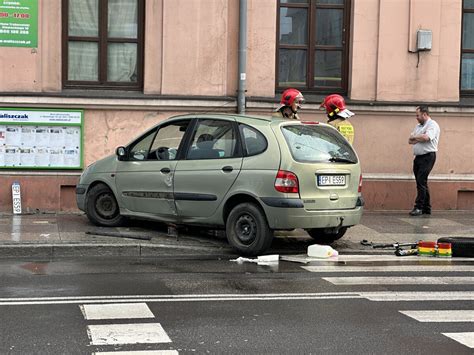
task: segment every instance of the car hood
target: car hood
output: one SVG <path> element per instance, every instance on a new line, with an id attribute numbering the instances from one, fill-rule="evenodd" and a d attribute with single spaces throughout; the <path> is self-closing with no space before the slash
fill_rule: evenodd
<path id="1" fill-rule="evenodd" d="M 117 167 L 117 156 L 115 155 L 111 155 L 97 161 L 91 165 L 87 168 L 89 174 L 102 173 L 106 173 L 115 172 Z"/>

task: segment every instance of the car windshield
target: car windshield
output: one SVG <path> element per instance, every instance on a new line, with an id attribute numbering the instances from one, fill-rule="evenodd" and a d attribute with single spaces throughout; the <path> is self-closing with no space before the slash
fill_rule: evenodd
<path id="1" fill-rule="evenodd" d="M 332 162 L 353 164 L 357 163 L 357 157 L 354 151 L 346 139 L 335 130 L 333 128 L 321 125 L 309 125 L 299 124 L 297 125 L 286 125 L 281 127 L 283 133 L 294 160 L 300 162 L 308 162 L 312 163 L 321 162 Z"/>

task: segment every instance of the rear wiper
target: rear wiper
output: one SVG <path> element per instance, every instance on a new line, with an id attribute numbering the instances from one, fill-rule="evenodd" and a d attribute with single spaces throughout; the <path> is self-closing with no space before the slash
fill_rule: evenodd
<path id="1" fill-rule="evenodd" d="M 355 164 L 356 162 L 352 160 L 346 158 L 338 157 L 332 157 L 328 159 L 331 162 L 339 162 Z"/>

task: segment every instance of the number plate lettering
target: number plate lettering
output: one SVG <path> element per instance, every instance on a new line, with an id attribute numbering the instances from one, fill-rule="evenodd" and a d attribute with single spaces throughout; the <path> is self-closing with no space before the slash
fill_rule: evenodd
<path id="1" fill-rule="evenodd" d="M 344 175 L 318 175 L 317 178 L 317 182 L 318 186 L 344 186 L 346 183 L 346 176 Z"/>
<path id="2" fill-rule="evenodd" d="M 15 181 L 12 185 L 12 197 L 13 213 L 16 214 L 20 214 L 22 213 L 21 200 L 21 194 L 20 185 L 16 182 Z"/>

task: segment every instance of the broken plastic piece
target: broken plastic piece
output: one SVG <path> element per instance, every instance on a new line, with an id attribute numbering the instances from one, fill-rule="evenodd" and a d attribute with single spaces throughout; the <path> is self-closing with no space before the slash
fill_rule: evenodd
<path id="1" fill-rule="evenodd" d="M 260 265 L 270 265 L 275 264 L 279 262 L 279 256 L 278 254 L 274 254 L 272 255 L 268 255 L 258 256 L 257 259 L 257 264 Z"/>
<path id="2" fill-rule="evenodd" d="M 416 249 L 396 249 L 395 254 L 397 256 L 405 256 L 414 255 L 418 255 L 418 250 Z"/>
<path id="3" fill-rule="evenodd" d="M 307 253 L 309 257 L 324 258 L 334 257 L 338 256 L 338 252 L 330 246 L 326 245 L 313 244 L 308 247 L 308 251 Z"/>
<path id="4" fill-rule="evenodd" d="M 259 256 L 255 259 L 246 258 L 244 257 L 240 257 L 236 259 L 231 259 L 230 261 L 236 262 L 239 264 L 241 264 L 245 262 L 253 263 L 257 263 L 259 265 L 272 265 L 278 263 L 279 259 L 279 255 L 277 254 L 273 254 L 275 255 L 267 255 Z"/>
<path id="5" fill-rule="evenodd" d="M 241 257 L 236 258 L 238 259 L 230 259 L 230 261 L 235 262 L 239 264 L 241 264 L 245 262 L 256 263 L 257 261 L 257 259 L 252 259 Z"/>

